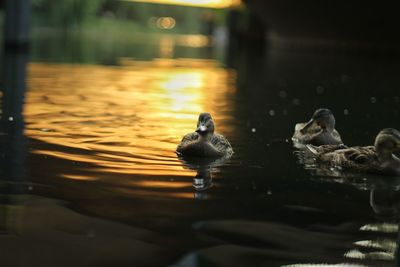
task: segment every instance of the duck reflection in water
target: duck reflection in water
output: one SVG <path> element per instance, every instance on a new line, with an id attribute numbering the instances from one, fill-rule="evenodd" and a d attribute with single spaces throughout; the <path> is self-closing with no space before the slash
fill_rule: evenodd
<path id="1" fill-rule="evenodd" d="M 370 205 L 375 214 L 386 217 L 398 219 L 400 214 L 400 189 L 398 184 L 396 188 L 383 188 L 379 187 L 370 189 Z"/>
<path id="2" fill-rule="evenodd" d="M 195 189 L 194 196 L 195 199 L 206 199 L 210 197 L 206 191 L 212 186 L 212 170 L 216 167 L 223 165 L 229 158 L 223 157 L 217 159 L 209 158 L 191 157 L 179 156 L 178 158 L 182 163 L 184 168 L 189 169 L 196 171 L 196 174 L 193 179 L 193 188 Z"/>

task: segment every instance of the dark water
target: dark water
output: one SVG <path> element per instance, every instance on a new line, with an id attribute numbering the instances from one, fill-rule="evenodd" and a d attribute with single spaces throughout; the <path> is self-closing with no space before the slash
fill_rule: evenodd
<path id="1" fill-rule="evenodd" d="M 7 150 L 2 155 L 26 163 L 10 165 L 17 169 L 2 173 L 0 215 L 0 251 L 0 259 L 4 266 L 395 266 L 399 210 L 399 180 L 395 178 L 361 175 L 350 177 L 319 175 L 302 167 L 297 161 L 290 139 L 296 122 L 307 120 L 317 107 L 329 107 L 336 115 L 337 127 L 347 145 L 372 144 L 376 133 L 383 127 L 398 128 L 400 98 L 399 63 L 384 57 L 326 52 L 270 50 L 250 47 L 239 50 L 228 60 L 233 68 L 227 68 L 203 47 L 198 51 L 204 58 L 171 54 L 169 58 L 141 59 L 134 50 L 123 57 L 108 55 L 112 60 L 98 64 L 82 64 L 75 58 L 71 64 L 45 53 L 34 54 L 28 66 L 27 92 L 24 106 L 25 142 L 17 142 L 26 154 L 19 157 Z M 213 115 L 217 130 L 229 139 L 236 153 L 231 159 L 213 167 L 203 182 L 209 186 L 206 190 L 195 190 L 197 171 L 183 164 L 176 156 L 174 151 L 182 136 L 194 130 L 198 113 L 208 111 Z M 8 179 L 21 169 L 18 181 Z M 73 48 L 65 53 L 80 53 Z"/>

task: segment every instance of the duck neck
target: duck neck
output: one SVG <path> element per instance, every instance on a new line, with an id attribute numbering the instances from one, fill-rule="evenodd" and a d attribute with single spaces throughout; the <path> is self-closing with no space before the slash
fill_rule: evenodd
<path id="1" fill-rule="evenodd" d="M 322 126 L 324 132 L 331 133 L 332 133 L 335 127 L 335 119 L 332 117 L 330 117 L 328 121 L 324 122 Z"/>
<path id="2" fill-rule="evenodd" d="M 381 162 L 385 162 L 394 160 L 396 158 L 393 155 L 393 151 L 384 147 L 381 147 L 377 146 L 376 149 L 376 153 L 379 161 Z"/>
<path id="3" fill-rule="evenodd" d="M 212 132 L 208 132 L 204 134 L 200 134 L 200 136 L 199 134 L 200 138 L 199 140 L 203 142 L 210 142 L 213 136 L 213 133 Z"/>
<path id="4" fill-rule="evenodd" d="M 322 129 L 322 133 L 327 134 L 331 134 L 333 132 L 333 128 L 327 127 L 323 128 Z"/>

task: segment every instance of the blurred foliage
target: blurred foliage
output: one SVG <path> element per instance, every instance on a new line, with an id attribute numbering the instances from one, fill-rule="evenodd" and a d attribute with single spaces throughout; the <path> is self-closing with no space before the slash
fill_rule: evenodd
<path id="1" fill-rule="evenodd" d="M 35 23 L 46 26 L 52 26 L 67 27 L 79 25 L 94 19 L 96 16 L 104 1 L 102 0 L 63 0 L 59 1 L 49 0 L 32 0 L 32 6 L 34 14 L 33 18 Z"/>
<path id="2" fill-rule="evenodd" d="M 78 32 L 71 32 L 66 35 L 61 33 L 41 38 L 34 37 L 31 48 L 31 61 L 38 61 L 72 63 L 119 65 L 121 58 L 127 58 L 141 61 L 152 60 L 155 58 L 163 57 L 160 50 L 160 38 L 155 35 L 150 38 L 144 34 L 127 35 L 122 33 L 116 33 L 111 37 L 105 38 L 99 42 L 98 34 L 82 34 Z M 201 47 L 201 48 L 182 46 L 174 46 L 171 57 L 176 58 L 209 58 L 211 53 L 209 47 Z M 173 38 L 169 34 L 166 38 Z"/>
<path id="3" fill-rule="evenodd" d="M 114 26 L 114 30 L 126 30 L 126 29 L 144 32 L 144 31 L 161 32 L 166 31 L 174 33 L 206 33 L 210 31 L 206 27 L 213 27 L 217 24 L 223 24 L 225 12 L 196 7 L 154 4 L 112 0 L 32 0 L 33 16 L 33 27 L 44 27 L 68 29 L 77 29 L 90 27 L 95 28 L 102 26 L 109 28 Z M 150 24 L 150 20 L 159 17 L 173 17 L 176 22 L 176 28 L 169 30 L 165 30 L 155 27 Z"/>
<path id="4" fill-rule="evenodd" d="M 174 52 L 169 56 L 178 57 L 203 58 L 210 56 L 210 50 L 207 46 L 199 48 L 181 45 L 177 45 L 175 38 L 182 34 L 211 34 L 215 27 L 224 24 L 226 11 L 184 6 L 165 5 L 112 0 L 32 0 L 32 31 L 31 60 L 36 61 L 44 60 L 58 62 L 106 64 L 119 65 L 118 58 L 129 57 L 141 60 L 147 60 L 163 55 L 159 45 L 163 41 L 170 45 Z M 159 29 L 155 23 L 159 17 L 171 17 L 175 19 L 176 25 L 171 29 Z"/>

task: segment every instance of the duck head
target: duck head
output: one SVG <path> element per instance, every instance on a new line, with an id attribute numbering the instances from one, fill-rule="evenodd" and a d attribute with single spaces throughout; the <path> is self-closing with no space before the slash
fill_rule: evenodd
<path id="1" fill-rule="evenodd" d="M 400 151 L 400 133 L 398 130 L 391 128 L 387 128 L 382 130 L 381 130 L 378 134 L 375 140 L 375 144 L 374 144 L 378 158 L 380 161 L 384 161 L 393 159 L 394 157 L 393 153 L 399 151 Z"/>
<path id="2" fill-rule="evenodd" d="M 215 128 L 213 120 L 210 114 L 208 113 L 201 113 L 198 120 L 196 132 L 203 138 L 210 140 L 212 136 L 214 133 Z"/>
<path id="3" fill-rule="evenodd" d="M 300 131 L 304 135 L 310 127 L 314 125 L 317 125 L 323 129 L 321 130 L 326 130 L 329 132 L 333 131 L 335 127 L 335 119 L 332 112 L 328 109 L 323 108 L 325 109 L 317 109 L 314 113 L 312 117 Z"/>

